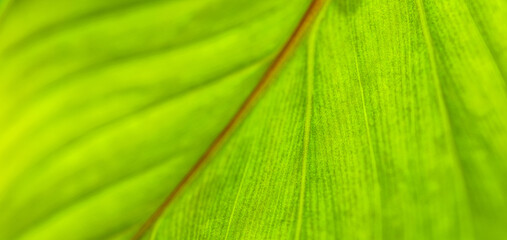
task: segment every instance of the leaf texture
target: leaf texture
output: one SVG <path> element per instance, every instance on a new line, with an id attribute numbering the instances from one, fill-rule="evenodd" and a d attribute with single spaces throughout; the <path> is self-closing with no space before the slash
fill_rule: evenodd
<path id="1" fill-rule="evenodd" d="M 2 18 L 0 34 L 0 96 L 2 100 L 0 116 L 0 239 L 105 239 L 120 235 L 128 238 L 154 210 L 191 167 L 233 115 L 293 30 L 306 6 L 295 2 L 288 6 L 285 1 L 263 1 L 256 3 L 244 1 L 88 1 L 11 1 Z M 279 27 L 269 30 L 265 26 L 275 24 Z"/>
<path id="2" fill-rule="evenodd" d="M 317 1 L 325 4 L 286 61 L 275 60 L 301 22 L 309 21 L 304 14 L 312 5 L 311 0 L 162 0 L 63 1 L 16 0 L 0 2 L 0 111 L 0 239 L 131 239 L 143 224 L 151 228 L 142 234 L 143 239 L 492 239 L 507 238 L 507 27 L 507 2 L 500 0 Z M 244 118 L 233 117 L 264 74 L 278 63 L 281 67 Z M 231 120 L 239 122 L 200 168 L 192 168 Z M 147 220 L 154 211 L 162 215 Z M 171 192 L 174 197 L 163 202 Z"/>
<path id="3" fill-rule="evenodd" d="M 263 98 L 226 145 L 210 163 L 168 207 L 151 234 L 153 239 L 489 239 L 503 239 L 506 235 L 506 149 L 507 101 L 501 45 L 507 35 L 502 20 L 494 23 L 493 19 L 505 18 L 505 3 L 490 1 L 482 6 L 460 1 L 383 1 L 343 2 L 331 1 L 300 47 Z"/>

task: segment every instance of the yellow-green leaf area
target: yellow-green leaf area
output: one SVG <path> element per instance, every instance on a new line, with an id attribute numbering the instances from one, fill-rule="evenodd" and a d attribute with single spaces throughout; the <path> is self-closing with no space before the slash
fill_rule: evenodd
<path id="1" fill-rule="evenodd" d="M 413 0 L 391 1 L 369 0 L 148 0 L 66 0 L 2 0 L 0 10 L 0 239 L 322 239 L 367 240 L 376 239 L 501 240 L 507 237 L 507 64 L 507 2 L 500 0 Z"/>

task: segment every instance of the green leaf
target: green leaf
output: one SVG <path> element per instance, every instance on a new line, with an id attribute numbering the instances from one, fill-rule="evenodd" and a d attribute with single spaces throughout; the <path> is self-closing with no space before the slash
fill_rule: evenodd
<path id="1" fill-rule="evenodd" d="M 0 239 L 273 239 L 507 239 L 507 40 L 507 3 L 503 0 L 408 0 L 404 1 L 218 0 L 92 0 L 0 0 L 0 204 Z"/>

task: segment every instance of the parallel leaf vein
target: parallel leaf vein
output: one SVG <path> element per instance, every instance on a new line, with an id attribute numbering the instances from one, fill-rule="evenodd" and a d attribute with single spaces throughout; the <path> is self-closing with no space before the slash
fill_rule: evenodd
<path id="1" fill-rule="evenodd" d="M 298 208 L 296 224 L 296 240 L 300 239 L 302 229 L 304 208 L 306 188 L 308 159 L 311 130 L 313 106 L 314 83 L 315 71 L 315 50 L 316 38 L 323 14 L 319 14 L 308 40 L 307 53 L 306 78 L 307 82 L 306 96 L 305 117 L 303 141 L 303 146 L 301 166 L 301 171 L 300 188 Z"/>
<path id="2" fill-rule="evenodd" d="M 463 171 L 457 149 L 456 143 L 452 129 L 452 125 L 450 120 L 450 116 L 443 92 L 442 87 L 442 83 L 438 73 L 436 51 L 434 45 L 427 18 L 424 3 L 423 5 L 423 0 L 416 0 L 417 9 L 419 13 L 419 17 L 423 35 L 428 53 L 428 59 L 430 63 L 432 77 L 437 97 L 439 111 L 442 118 L 443 118 L 444 136 L 452 158 L 454 159 L 458 172 L 456 174 L 457 182 L 461 184 L 460 189 L 464 194 L 461 198 L 466 200 L 464 201 L 465 209 L 461 209 L 466 212 L 460 212 L 465 222 L 471 223 L 470 208 L 468 197 L 469 193 L 467 192 L 465 178 L 464 180 Z M 473 228 L 470 226 L 464 226 L 467 224 L 463 224 L 461 227 L 464 235 L 469 236 L 473 236 Z"/>

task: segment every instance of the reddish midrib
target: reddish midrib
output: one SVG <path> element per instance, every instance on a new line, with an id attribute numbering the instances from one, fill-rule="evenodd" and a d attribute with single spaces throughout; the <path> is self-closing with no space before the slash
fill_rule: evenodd
<path id="1" fill-rule="evenodd" d="M 231 134 L 247 115 L 255 104 L 258 99 L 268 86 L 275 75 L 290 55 L 315 18 L 319 11 L 327 0 L 314 0 L 310 5 L 297 27 L 291 36 L 261 79 L 257 85 L 244 102 L 238 111 L 209 147 L 207 150 L 173 190 L 161 205 L 143 225 L 132 239 L 136 240 L 140 239 L 160 216 L 167 207 L 182 190 L 187 184 L 208 161 L 212 155 L 219 150 L 222 145 L 228 138 Z"/>

